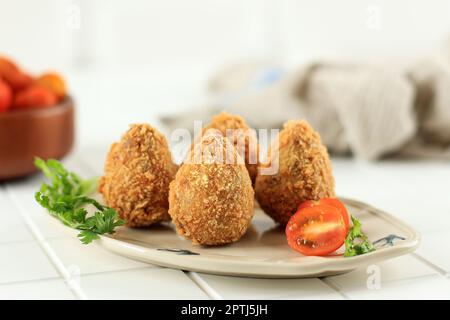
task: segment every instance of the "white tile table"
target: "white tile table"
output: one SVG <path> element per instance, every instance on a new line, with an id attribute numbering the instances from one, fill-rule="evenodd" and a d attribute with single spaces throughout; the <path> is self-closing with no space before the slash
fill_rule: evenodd
<path id="1" fill-rule="evenodd" d="M 450 253 L 448 246 L 450 239 L 450 201 L 447 194 L 450 189 L 450 164 L 439 162 L 405 162 L 394 160 L 371 164 L 347 159 L 333 159 L 337 188 L 340 195 L 359 199 L 386 210 L 410 222 L 423 233 L 423 245 L 416 253 L 387 261 L 376 266 L 380 272 L 380 289 L 374 289 L 366 286 L 370 275 L 364 267 L 347 274 L 319 279 L 254 279 L 218 276 L 178 271 L 137 262 L 111 253 L 96 244 L 84 246 L 76 238 L 77 233 L 62 226 L 36 204 L 32 196 L 42 181 L 42 176 L 38 175 L 21 180 L 0 184 L 0 217 L 3 222 L 0 226 L 0 298 L 115 299 L 287 299 L 343 299 L 450 298 Z M 64 162 L 69 168 L 85 176 L 100 175 L 108 145 L 79 148 Z"/>

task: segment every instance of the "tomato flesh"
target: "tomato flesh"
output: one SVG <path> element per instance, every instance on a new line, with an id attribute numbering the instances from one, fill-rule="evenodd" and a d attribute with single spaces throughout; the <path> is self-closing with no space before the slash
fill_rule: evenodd
<path id="1" fill-rule="evenodd" d="M 338 209 L 342 215 L 346 227 L 347 233 L 348 231 L 350 226 L 350 222 L 349 215 L 345 206 L 341 201 L 336 198 L 323 198 L 321 199 L 316 201 L 312 200 L 307 200 L 309 201 L 302 202 L 298 208 L 298 210 L 309 207 L 313 207 L 319 205 L 327 205 L 332 206 Z"/>
<path id="2" fill-rule="evenodd" d="M 348 230 L 346 226 L 340 210 L 333 206 L 324 204 L 317 204 L 313 206 L 307 206 L 299 209 L 291 218 L 286 226 L 286 235 L 289 246 L 293 249 L 307 256 L 325 256 L 339 249 L 344 243 Z"/>

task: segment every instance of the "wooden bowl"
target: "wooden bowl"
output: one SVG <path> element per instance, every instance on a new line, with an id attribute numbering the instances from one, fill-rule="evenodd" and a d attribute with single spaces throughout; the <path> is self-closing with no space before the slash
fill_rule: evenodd
<path id="1" fill-rule="evenodd" d="M 70 151 L 73 145 L 74 137 L 74 109 L 73 100 L 69 97 L 67 97 L 56 106 L 43 109 L 36 109 L 16 110 L 4 113 L 0 113 L 0 181 L 10 179 L 26 176 L 36 171 L 34 164 L 34 158 L 39 157 L 46 159 L 51 158 L 60 159 Z"/>

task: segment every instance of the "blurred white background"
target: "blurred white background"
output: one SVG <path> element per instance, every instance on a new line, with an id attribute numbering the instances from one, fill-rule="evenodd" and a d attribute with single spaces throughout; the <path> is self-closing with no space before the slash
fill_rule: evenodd
<path id="1" fill-rule="evenodd" d="M 33 72 L 55 69 L 63 73 L 68 79 L 70 90 L 77 100 L 79 144 L 116 140 L 130 122 L 149 121 L 161 112 L 176 111 L 201 103 L 206 99 L 205 88 L 209 77 L 226 63 L 242 59 L 266 60 L 282 64 L 287 68 L 294 68 L 308 61 L 321 59 L 376 60 L 391 58 L 402 60 L 426 54 L 441 44 L 450 35 L 450 4 L 449 0 L 378 1 L 356 0 L 331 1 L 281 0 L 243 0 L 239 1 L 219 0 L 136 0 L 130 1 L 108 0 L 0 0 L 0 53 L 8 55 L 15 59 L 25 68 Z"/>

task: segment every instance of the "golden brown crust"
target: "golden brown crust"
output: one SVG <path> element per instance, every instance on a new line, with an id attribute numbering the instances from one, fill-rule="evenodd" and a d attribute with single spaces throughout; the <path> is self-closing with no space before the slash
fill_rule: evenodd
<path id="1" fill-rule="evenodd" d="M 120 142 L 112 144 L 105 163 L 105 173 L 100 182 L 99 190 L 103 195 L 107 205 L 117 210 L 120 216 L 126 221 L 126 225 L 132 227 L 139 227 L 148 226 L 156 222 L 169 220 L 168 209 L 168 195 L 169 185 L 176 173 L 177 167 L 172 161 L 171 155 L 165 137 L 155 129 L 146 124 L 130 125 L 130 129 L 122 136 Z"/>
<path id="2" fill-rule="evenodd" d="M 193 244 L 212 245 L 221 245 L 238 241 L 246 232 L 250 224 L 253 215 L 254 193 L 248 172 L 243 164 L 227 164 L 212 160 L 216 158 L 218 152 L 222 152 L 227 140 L 220 135 L 205 135 L 196 146 L 202 145 L 203 149 L 203 162 L 199 163 L 193 162 L 195 147 L 190 153 L 178 171 L 174 180 L 170 183 L 169 202 L 169 213 L 180 235 L 192 240 Z M 229 144 L 233 153 L 233 157 L 239 157 L 233 147 Z M 215 144 L 219 149 L 209 147 Z"/>
<path id="3" fill-rule="evenodd" d="M 297 209 L 300 203 L 307 200 L 317 200 L 321 198 L 335 196 L 332 169 L 326 148 L 321 142 L 319 134 L 313 130 L 305 120 L 298 121 L 288 121 L 279 135 L 279 168 L 277 173 L 273 175 L 258 175 L 256 179 L 255 188 L 256 197 L 262 209 L 278 223 L 285 225 Z M 267 168 L 276 160 L 276 153 L 269 155 L 271 163 L 264 164 Z"/>
<path id="4" fill-rule="evenodd" d="M 209 129 L 214 129 L 218 130 L 233 143 L 239 155 L 245 159 L 245 164 L 250 176 L 252 183 L 254 183 L 258 169 L 258 165 L 259 147 L 256 135 L 247 124 L 243 118 L 237 115 L 233 115 L 222 111 L 221 113 L 213 117 L 211 123 L 204 128 L 204 132 Z M 236 131 L 232 131 L 233 135 L 231 137 L 227 136 L 227 129 L 231 129 Z M 237 145 L 240 143 L 242 144 L 242 149 Z M 252 151 L 254 155 L 250 155 Z M 240 142 L 244 140 L 244 143 Z M 253 150 L 250 148 L 253 147 Z"/>

